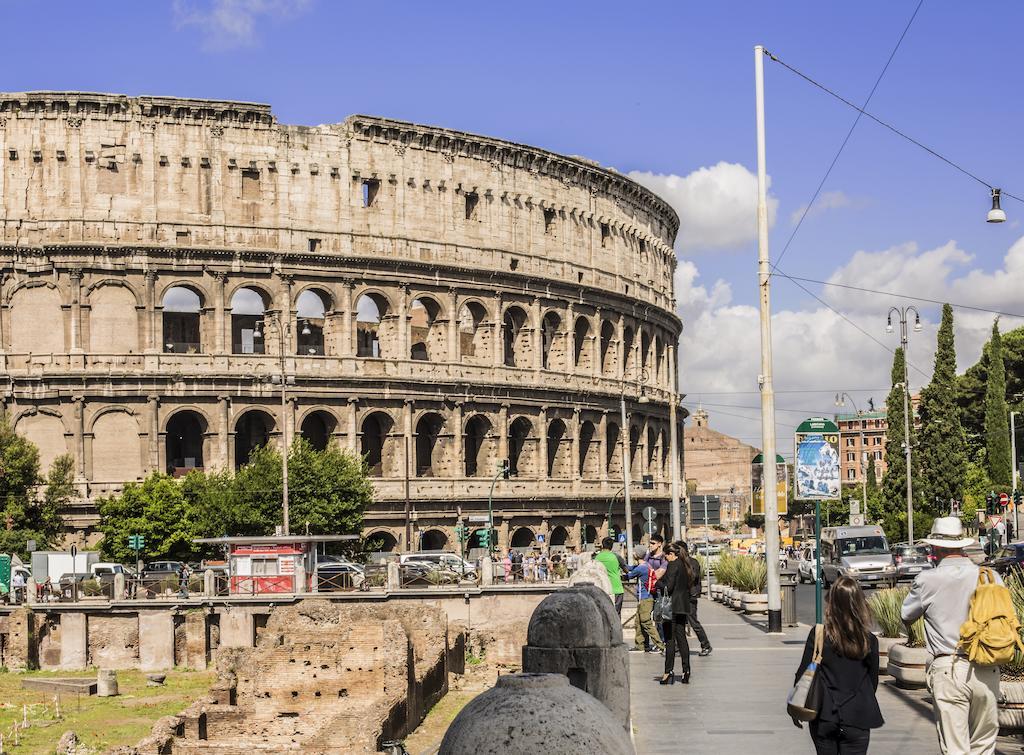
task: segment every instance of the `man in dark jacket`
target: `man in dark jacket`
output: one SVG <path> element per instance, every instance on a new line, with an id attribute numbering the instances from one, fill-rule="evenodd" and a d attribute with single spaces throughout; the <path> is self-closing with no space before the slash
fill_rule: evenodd
<path id="1" fill-rule="evenodd" d="M 697 577 L 690 589 L 690 610 L 688 616 L 688 621 L 702 646 L 698 656 L 707 656 L 711 654 L 712 648 L 705 630 L 699 620 L 697 611 L 699 598 L 702 590 L 702 576 L 700 563 L 690 555 L 687 543 L 680 543 L 684 556 L 690 563 L 693 571 Z"/>

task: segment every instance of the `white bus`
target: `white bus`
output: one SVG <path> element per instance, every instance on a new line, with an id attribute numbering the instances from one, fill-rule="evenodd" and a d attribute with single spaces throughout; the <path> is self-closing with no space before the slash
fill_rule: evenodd
<path id="1" fill-rule="evenodd" d="M 826 587 L 842 576 L 854 578 L 863 586 L 869 585 L 895 587 L 897 579 L 897 570 L 883 530 L 879 526 L 825 527 L 821 534 L 821 567 L 823 583 Z"/>

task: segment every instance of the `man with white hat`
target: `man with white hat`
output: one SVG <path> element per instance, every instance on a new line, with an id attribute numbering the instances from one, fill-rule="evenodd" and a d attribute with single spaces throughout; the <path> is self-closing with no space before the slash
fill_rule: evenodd
<path id="1" fill-rule="evenodd" d="M 930 545 L 938 562 L 935 569 L 921 572 L 915 579 L 902 607 L 902 620 L 909 625 L 923 616 L 927 645 L 934 658 L 928 672 L 928 687 L 932 694 L 940 751 L 945 755 L 976 755 L 994 752 L 998 734 L 997 705 L 999 694 L 999 666 L 975 666 L 958 647 L 961 625 L 966 621 L 979 576 L 979 568 L 964 555 L 963 549 L 974 542 L 973 538 L 965 537 L 961 520 L 957 517 L 935 518 L 930 534 L 923 541 Z"/>

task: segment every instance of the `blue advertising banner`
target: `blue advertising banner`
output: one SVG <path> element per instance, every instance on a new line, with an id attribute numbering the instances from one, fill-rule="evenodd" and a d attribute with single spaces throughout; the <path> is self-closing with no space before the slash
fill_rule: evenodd
<path id="1" fill-rule="evenodd" d="M 839 447 L 840 439 L 837 425 L 829 420 L 822 418 L 811 418 L 798 427 L 796 437 L 796 498 L 804 500 L 830 500 L 839 499 L 841 495 L 841 477 Z"/>

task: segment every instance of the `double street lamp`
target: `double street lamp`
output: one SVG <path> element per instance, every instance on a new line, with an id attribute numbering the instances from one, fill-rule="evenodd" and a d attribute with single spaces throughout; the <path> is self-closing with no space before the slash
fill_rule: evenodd
<path id="1" fill-rule="evenodd" d="M 916 333 L 922 331 L 922 326 L 919 313 L 913 305 L 904 307 L 892 307 L 888 313 L 886 333 L 894 333 L 893 318 L 894 312 L 899 319 L 900 327 L 900 339 L 904 360 L 904 369 L 902 389 L 903 395 L 904 419 L 904 441 L 906 488 L 907 520 L 908 544 L 914 544 L 913 518 L 912 469 L 912 453 L 910 441 L 910 419 L 907 347 L 908 343 L 908 317 L 911 312 L 914 316 L 913 328 Z"/>
<path id="2" fill-rule="evenodd" d="M 858 420 L 859 443 L 861 454 L 860 473 L 862 484 L 862 512 L 866 514 L 867 510 L 866 473 L 868 464 L 867 459 L 867 450 L 865 444 L 865 439 L 863 429 L 864 421 L 861 416 L 861 412 L 851 396 L 847 392 L 837 393 L 835 399 L 835 407 L 841 407 L 845 406 L 845 401 L 848 400 L 856 413 Z"/>

